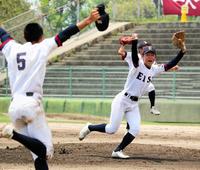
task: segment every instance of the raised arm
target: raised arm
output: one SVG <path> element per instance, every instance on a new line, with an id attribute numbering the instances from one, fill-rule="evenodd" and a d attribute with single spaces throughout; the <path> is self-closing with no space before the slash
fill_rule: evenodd
<path id="1" fill-rule="evenodd" d="M 76 24 L 79 29 L 80 30 L 81 30 L 92 23 L 98 20 L 100 17 L 99 13 L 97 8 L 96 8 L 91 11 L 90 16 L 89 16 L 80 22 Z"/>
<path id="2" fill-rule="evenodd" d="M 139 65 L 139 59 L 138 55 L 137 46 L 138 41 L 137 36 L 136 37 L 132 42 L 132 49 L 131 47 L 132 51 L 132 60 L 134 67 L 138 67 Z"/>
<path id="3" fill-rule="evenodd" d="M 181 49 L 175 58 L 174 58 L 166 64 L 164 65 L 165 71 L 168 71 L 169 70 L 178 64 L 178 63 L 182 58 L 184 56 L 185 52 L 181 52 L 183 51 Z"/>
<path id="4" fill-rule="evenodd" d="M 176 57 L 174 58 L 166 64 L 164 65 L 165 71 L 167 71 L 177 65 L 178 63 L 182 58 L 186 52 L 187 51 L 185 43 L 185 32 L 183 31 L 178 31 L 180 32 L 175 32 L 172 37 L 172 42 L 176 47 L 180 49 L 180 50 Z"/>
<path id="5" fill-rule="evenodd" d="M 92 10 L 89 16 L 78 23 L 74 25 L 71 25 L 62 31 L 58 34 L 57 34 L 55 38 L 58 45 L 58 46 L 62 46 L 62 43 L 66 41 L 68 39 L 73 35 L 74 35 L 87 26 L 96 21 L 100 18 L 99 12 L 98 11 L 96 7 L 94 10 Z"/>
<path id="6" fill-rule="evenodd" d="M 134 66 L 137 67 L 138 67 L 138 60 L 139 62 L 137 47 L 138 39 L 138 35 L 135 33 L 134 33 L 130 36 L 124 36 L 120 37 L 119 42 L 121 44 L 119 50 L 118 48 L 118 53 L 123 61 L 126 58 L 127 54 L 126 50 L 124 48 L 125 45 L 130 44 L 131 44 L 132 48 L 132 54 L 131 52 L 132 57 L 132 61 Z"/>

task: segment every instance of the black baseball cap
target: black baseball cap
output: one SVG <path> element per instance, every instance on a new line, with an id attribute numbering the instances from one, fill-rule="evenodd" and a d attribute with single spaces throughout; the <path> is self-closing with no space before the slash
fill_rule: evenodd
<path id="1" fill-rule="evenodd" d="M 137 46 L 138 50 L 140 48 L 142 48 L 146 46 L 151 46 L 151 43 L 148 42 L 143 40 L 139 40 L 141 41 L 138 41 Z"/>
<path id="2" fill-rule="evenodd" d="M 147 46 L 143 48 L 144 54 L 146 54 L 150 52 L 154 53 L 156 56 L 156 51 L 154 47 L 150 46 Z"/>

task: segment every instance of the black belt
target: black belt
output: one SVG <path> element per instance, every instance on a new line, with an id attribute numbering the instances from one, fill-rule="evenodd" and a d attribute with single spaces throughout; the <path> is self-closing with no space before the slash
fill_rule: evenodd
<path id="1" fill-rule="evenodd" d="M 25 92 L 26 96 L 33 96 L 34 94 L 34 92 L 26 92 L 26 94 Z M 11 101 L 13 101 L 13 97 L 12 96 Z"/>
<path id="2" fill-rule="evenodd" d="M 32 92 L 26 92 L 26 96 L 33 96 L 35 94 Z"/>
<path id="3" fill-rule="evenodd" d="M 138 101 L 138 97 L 136 96 L 131 96 L 126 92 L 124 95 L 131 99 L 133 101 Z"/>

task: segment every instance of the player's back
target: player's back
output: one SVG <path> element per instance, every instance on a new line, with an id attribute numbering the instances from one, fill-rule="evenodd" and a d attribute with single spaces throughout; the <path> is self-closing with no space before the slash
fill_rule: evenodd
<path id="1" fill-rule="evenodd" d="M 40 43 L 33 44 L 29 42 L 22 45 L 22 44 L 17 43 L 13 40 L 6 44 L 5 48 L 3 52 L 5 55 L 8 65 L 8 72 L 10 84 L 12 94 L 13 98 L 16 95 L 25 94 L 28 92 L 38 93 L 38 94 L 42 95 L 42 89 L 46 68 L 46 64 L 47 58 L 49 54 L 56 46 L 56 44 L 54 38 L 50 38 L 52 39 L 46 39 L 44 40 Z"/>

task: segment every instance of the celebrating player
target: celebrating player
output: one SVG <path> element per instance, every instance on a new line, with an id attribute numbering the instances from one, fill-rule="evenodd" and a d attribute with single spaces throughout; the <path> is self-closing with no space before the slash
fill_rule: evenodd
<path id="1" fill-rule="evenodd" d="M 120 126 L 122 120 L 124 115 L 125 115 L 126 120 L 129 124 L 130 128 L 123 138 L 120 144 L 116 147 L 112 153 L 112 158 L 120 158 L 125 159 L 130 157 L 123 153 L 123 149 L 127 147 L 134 139 L 138 135 L 140 128 L 140 122 L 141 120 L 138 103 L 138 99 L 143 95 L 146 89 L 154 76 L 159 75 L 159 74 L 168 70 L 173 67 L 181 60 L 184 55 L 186 51 L 184 41 L 179 41 L 179 45 L 181 45 L 180 50 L 176 57 L 167 63 L 159 65 L 153 65 L 156 59 L 156 50 L 151 46 L 144 47 L 144 53 L 143 60 L 139 60 L 138 55 L 137 49 L 137 45 L 138 41 L 137 34 L 135 34 L 132 43 L 132 53 L 124 53 L 124 60 L 128 63 L 129 67 L 129 71 L 127 79 L 124 88 L 121 92 L 117 94 L 112 102 L 110 120 L 110 121 L 107 125 L 106 123 L 102 124 L 93 125 L 89 123 L 80 131 L 79 135 L 79 139 L 82 140 L 91 132 L 96 131 L 104 133 L 112 134 L 116 132 Z"/>
<path id="2" fill-rule="evenodd" d="M 160 115 L 160 111 L 155 107 L 155 87 L 152 82 L 150 82 L 148 88 L 147 86 L 146 92 L 148 92 L 148 94 L 151 106 L 150 109 L 150 113 L 154 114 L 155 115 Z M 125 43 L 131 44 L 133 43 L 129 41 L 134 38 L 135 34 L 131 35 L 133 36 L 129 36 L 121 37 L 120 39 L 120 43 L 121 45 L 118 51 L 118 53 L 121 57 L 122 60 L 124 60 L 126 53 L 127 53 L 124 47 L 127 44 Z M 147 42 L 143 40 L 139 40 L 137 46 L 138 52 L 138 56 L 139 60 L 142 60 L 143 56 L 144 56 L 144 52 L 143 48 L 147 46 L 151 46 L 151 43 Z M 179 66 L 177 65 L 168 70 L 169 71 L 177 71 L 179 68 Z M 130 128 L 128 122 L 126 128 L 128 130 Z M 156 60 L 153 64 L 157 64 Z M 134 48 L 133 46 L 132 48 Z"/>
<path id="3" fill-rule="evenodd" d="M 152 82 L 150 82 L 148 88 L 147 86 L 147 90 L 151 106 L 150 107 L 150 113 L 154 114 L 155 115 L 160 115 L 160 111 L 155 107 L 155 88 Z M 121 57 L 122 60 L 125 56 L 126 52 L 124 48 L 125 45 L 128 44 L 132 44 L 132 40 L 133 40 L 135 34 L 131 35 L 133 36 L 124 36 L 119 39 L 119 41 L 121 45 L 118 51 L 118 53 Z M 138 52 L 138 56 L 140 60 L 142 60 L 143 54 L 143 48 L 147 46 L 151 46 L 151 43 L 141 40 L 139 41 L 138 42 L 137 46 Z M 156 61 L 153 63 L 156 64 Z"/>
<path id="4" fill-rule="evenodd" d="M 150 113 L 154 114 L 155 115 L 160 115 L 160 111 L 155 107 L 155 87 L 153 83 L 151 82 L 150 82 L 148 87 L 147 88 L 149 98 L 151 106 L 150 107 Z M 143 48 L 147 46 L 150 46 L 151 44 L 145 41 L 139 41 L 137 46 L 139 54 L 138 55 L 139 58 L 142 58 L 143 56 Z"/>
<path id="5" fill-rule="evenodd" d="M 151 106 L 150 107 L 150 113 L 154 114 L 155 115 L 160 115 L 160 111 L 155 107 L 155 87 L 153 83 L 151 82 L 150 81 L 149 85 L 146 90 L 148 93 L 149 98 Z M 121 59 L 124 59 L 126 52 L 124 48 L 124 45 L 125 47 L 126 43 L 131 44 L 131 39 L 135 38 L 134 37 L 134 33 L 132 36 L 125 36 L 120 38 L 120 43 L 121 45 L 118 51 L 118 53 L 121 57 Z M 139 59 L 143 60 L 142 59 L 144 51 L 143 48 L 147 46 L 151 46 L 151 43 L 148 42 L 143 40 L 139 40 L 141 41 L 138 41 L 137 47 L 138 51 L 138 55 Z M 175 66 L 169 70 L 167 71 L 177 71 L 179 68 L 177 64 L 176 66 Z M 157 64 L 156 60 L 153 64 Z"/>
<path id="6" fill-rule="evenodd" d="M 0 28 L 0 39 L 2 43 L 0 49 L 5 56 L 8 64 L 8 73 L 11 90 L 12 98 L 8 113 L 14 126 L 8 125 L 1 129 L 0 137 L 10 138 L 17 141 L 25 146 L 31 151 L 34 161 L 35 170 L 48 170 L 47 159 L 52 157 L 54 152 L 51 132 L 47 124 L 42 106 L 42 98 L 43 92 L 42 88 L 46 69 L 46 62 L 50 53 L 73 35 L 92 23 L 100 19 L 100 16 L 97 7 L 90 14 L 90 15 L 82 21 L 74 25 L 69 26 L 54 37 L 46 39 L 44 39 L 42 27 L 36 23 L 27 24 L 24 30 L 24 37 L 27 43 L 23 44 L 18 43 L 12 39 L 12 37 L 2 28 Z"/>

